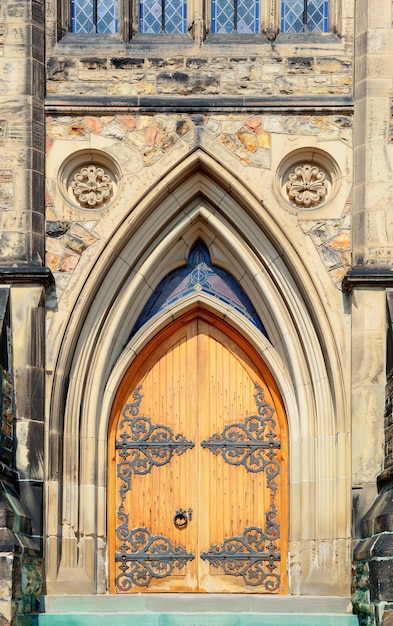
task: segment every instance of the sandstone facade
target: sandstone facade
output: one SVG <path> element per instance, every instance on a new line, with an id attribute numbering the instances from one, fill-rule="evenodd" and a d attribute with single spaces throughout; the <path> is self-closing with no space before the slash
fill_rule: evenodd
<path id="1" fill-rule="evenodd" d="M 388 0 L 331 1 L 329 33 L 288 35 L 278 33 L 279 9 L 273 1 L 264 9 L 262 33 L 250 36 L 212 36 L 198 11 L 187 35 L 149 37 L 128 32 L 129 6 L 119 2 L 121 26 L 117 35 L 80 35 L 69 32 L 68 2 L 0 0 L 0 231 L 0 358 L 2 394 L 0 421 L 0 566 L 4 583 L 0 587 L 0 623 L 37 624 L 38 596 L 108 594 L 108 483 L 111 471 L 107 446 L 112 407 L 127 371 L 158 333 L 191 310 L 200 308 L 225 321 L 260 355 L 278 386 L 288 419 L 288 585 L 290 597 L 351 598 L 361 624 L 389 625 L 393 612 L 391 493 L 393 486 L 392 365 L 392 149 L 392 3 Z M 263 335 L 232 307 L 199 291 L 161 310 L 133 334 L 133 330 L 148 301 L 170 273 L 184 267 L 197 240 L 206 245 L 212 264 L 231 275 L 249 298 L 267 333 Z"/>

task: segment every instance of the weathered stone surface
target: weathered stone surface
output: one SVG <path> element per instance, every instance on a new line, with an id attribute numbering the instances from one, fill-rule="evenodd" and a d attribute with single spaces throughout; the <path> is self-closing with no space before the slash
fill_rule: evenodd
<path id="1" fill-rule="evenodd" d="M 183 120 L 178 120 L 176 123 L 176 133 L 181 137 L 193 128 L 193 123 L 188 119 L 181 119 Z"/>
<path id="2" fill-rule="evenodd" d="M 71 225 L 69 222 L 63 221 L 51 221 L 53 222 L 48 221 L 46 224 L 46 232 L 49 237 L 59 237 L 63 235 L 70 229 Z"/>
<path id="3" fill-rule="evenodd" d="M 188 95 L 196 93 L 204 93 L 215 94 L 219 93 L 219 78 L 216 76 L 199 72 L 195 75 L 190 74 L 178 71 L 179 72 L 163 72 L 157 75 L 157 92 L 163 94 L 173 94 Z"/>
<path id="4" fill-rule="evenodd" d="M 243 145 L 245 149 L 249 152 L 255 152 L 258 147 L 258 141 L 254 134 L 250 133 L 246 129 L 242 128 L 237 132 L 237 137 Z"/>
<path id="5" fill-rule="evenodd" d="M 262 117 L 260 116 L 256 116 L 245 121 L 244 126 L 257 134 L 261 133 L 262 129 Z"/>
<path id="6" fill-rule="evenodd" d="M 302 74 L 311 72 L 314 67 L 314 59 L 309 57 L 297 57 L 293 58 L 288 58 L 288 69 L 289 73 L 298 73 Z"/>

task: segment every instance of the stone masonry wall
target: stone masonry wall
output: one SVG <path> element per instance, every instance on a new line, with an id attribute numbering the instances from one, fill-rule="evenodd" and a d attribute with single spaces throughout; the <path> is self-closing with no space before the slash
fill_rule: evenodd
<path id="1" fill-rule="evenodd" d="M 107 96 L 154 95 L 171 95 L 180 96 L 197 95 L 232 96 L 236 95 L 283 96 L 302 94 L 309 95 L 350 95 L 352 88 L 352 64 L 350 55 L 338 56 L 314 56 L 314 54 L 284 57 L 265 47 L 263 55 L 251 54 L 242 56 L 229 54 L 214 56 L 170 56 L 166 58 L 159 56 L 82 55 L 78 57 L 58 54 L 48 59 L 48 95 L 86 96 L 90 97 Z"/>
<path id="2" fill-rule="evenodd" d="M 43 2 L 38 0 L 31 2 L 23 0 L 17 1 L 1 0 L 0 5 L 0 233 L 0 265 L 19 263 L 24 264 L 33 263 L 40 264 L 43 258 L 44 238 L 43 190 L 44 186 L 44 115 L 43 104 L 44 82 L 43 78 L 44 56 Z"/>
<path id="3" fill-rule="evenodd" d="M 56 283 L 56 300 L 60 299 L 72 275 L 88 249 L 101 241 L 99 220 L 113 211 L 115 221 L 121 212 L 128 212 L 144 179 L 159 180 L 160 175 L 154 168 L 162 161 L 168 164 L 177 159 L 179 150 L 190 150 L 196 142 L 196 131 L 203 131 L 223 163 L 228 162 L 251 180 L 250 185 L 258 187 L 264 174 L 274 180 L 275 173 L 273 144 L 278 140 L 291 143 L 301 134 L 307 145 L 335 146 L 338 152 L 351 146 L 351 120 L 350 116 L 304 115 L 300 116 L 290 115 L 158 114 L 154 115 L 110 114 L 103 116 L 49 116 L 47 122 L 47 140 L 48 164 L 56 162 L 60 168 L 48 167 L 47 193 L 47 247 L 46 262 L 54 274 Z M 109 155 L 122 155 L 127 168 L 133 172 L 128 175 L 130 192 L 125 200 L 120 198 L 99 210 L 77 209 L 71 200 L 67 202 L 59 191 L 61 184 L 59 172 L 63 162 L 84 147 L 94 145 L 96 141 L 107 148 Z M 297 211 L 298 226 L 313 242 L 333 283 L 339 287 L 343 277 L 350 264 L 351 245 L 350 240 L 350 224 L 351 198 L 347 195 L 328 215 L 311 211 Z M 284 216 L 287 208 L 277 192 L 273 192 L 275 202 L 279 202 Z M 264 194 L 268 196 L 269 183 Z"/>

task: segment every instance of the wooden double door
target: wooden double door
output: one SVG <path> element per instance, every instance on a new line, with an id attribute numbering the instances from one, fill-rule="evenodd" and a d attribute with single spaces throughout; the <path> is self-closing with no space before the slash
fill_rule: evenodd
<path id="1" fill-rule="evenodd" d="M 111 593 L 142 592 L 214 592 L 287 593 L 286 559 L 287 541 L 287 428 L 282 403 L 271 375 L 253 349 L 225 323 L 201 311 L 190 314 L 165 329 L 137 358 L 122 382 L 114 402 L 109 437 L 109 507 L 108 524 L 110 589 Z"/>

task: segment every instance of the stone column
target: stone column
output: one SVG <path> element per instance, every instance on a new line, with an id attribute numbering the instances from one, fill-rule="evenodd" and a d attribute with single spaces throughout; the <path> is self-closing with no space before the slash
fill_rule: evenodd
<path id="1" fill-rule="evenodd" d="M 385 522 L 388 514 L 387 503 L 393 497 L 393 475 L 381 478 L 384 467 L 384 423 L 386 370 L 385 366 L 387 310 L 385 289 L 393 286 L 393 187 L 392 179 L 393 159 L 393 139 L 391 117 L 393 82 L 393 57 L 392 0 L 357 0 L 355 20 L 355 112 L 353 250 L 353 266 L 347 277 L 347 285 L 352 291 L 352 413 L 355 528 L 355 563 L 356 567 L 354 605 L 362 616 L 363 624 L 388 624 L 393 617 L 389 602 L 393 602 L 393 545 Z"/>
<path id="2" fill-rule="evenodd" d="M 44 366 L 44 285 L 50 273 L 41 265 L 44 257 L 44 0 L 0 0 L 0 291 L 7 294 L 8 325 L 1 326 L 9 352 L 10 372 L 4 373 L 3 400 L 10 383 L 13 391 L 12 414 L 5 412 L 4 416 L 10 420 L 9 431 L 12 437 L 11 455 L 0 468 L 0 624 L 36 624 L 37 595 L 40 591 L 40 558 L 42 542 L 42 498 L 44 441 L 43 430 Z"/>

